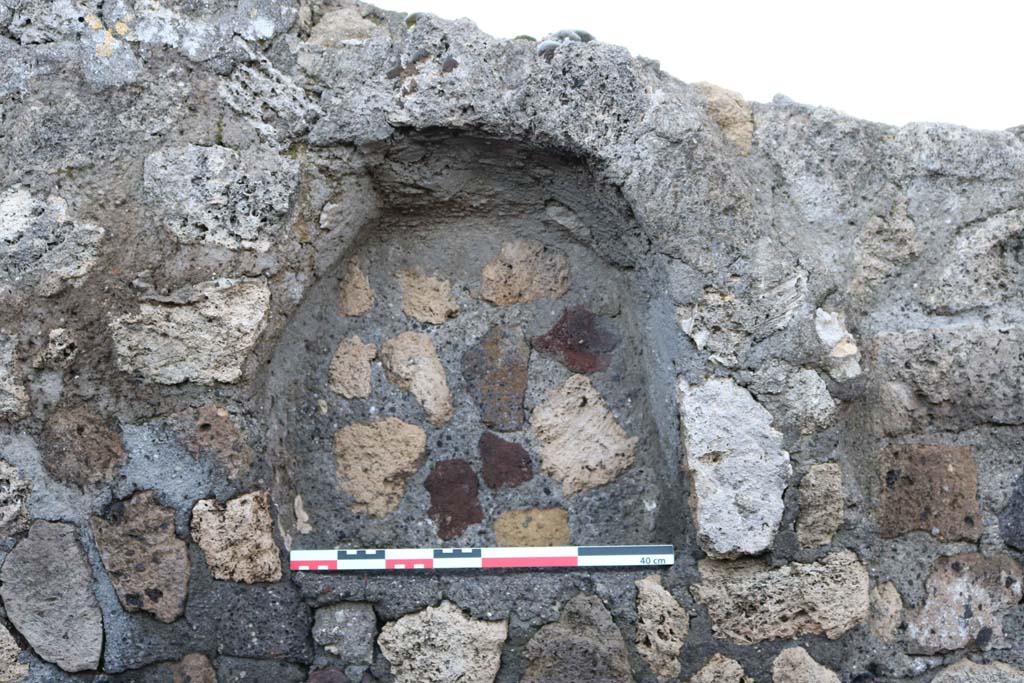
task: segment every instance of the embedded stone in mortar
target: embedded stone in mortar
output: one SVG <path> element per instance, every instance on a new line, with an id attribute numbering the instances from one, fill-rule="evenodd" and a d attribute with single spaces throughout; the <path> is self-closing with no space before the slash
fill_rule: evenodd
<path id="1" fill-rule="evenodd" d="M 563 608 L 559 621 L 542 626 L 526 644 L 525 657 L 527 664 L 521 683 L 578 683 L 582 681 L 601 681 L 605 683 L 633 683 L 629 654 L 625 641 L 607 609 L 598 597 L 581 593 L 569 600 Z"/>
<path id="2" fill-rule="evenodd" d="M 347 399 L 366 398 L 370 395 L 372 388 L 372 362 L 377 354 L 375 345 L 371 343 L 363 343 L 359 336 L 352 336 L 340 342 L 330 364 L 328 385 L 331 390 Z"/>
<path id="3" fill-rule="evenodd" d="M 833 423 L 837 408 L 837 404 L 830 394 L 826 383 L 817 371 L 805 368 L 796 368 L 782 361 L 774 359 L 765 363 L 755 372 L 740 372 L 738 379 L 776 419 L 775 423 L 781 431 L 795 428 L 802 434 L 812 434 L 828 427 Z"/>
<path id="4" fill-rule="evenodd" d="M 91 518 L 92 531 L 103 562 L 122 606 L 128 613 L 143 610 L 154 614 L 161 622 L 170 623 L 183 614 L 190 573 L 190 567 L 186 543 L 175 535 L 175 510 L 159 505 L 152 490 L 136 494 L 126 501 L 115 501 L 108 506 L 103 517 L 95 516 Z"/>
<path id="5" fill-rule="evenodd" d="M 561 508 L 533 508 L 524 510 L 514 510 L 503 512 L 493 523 L 497 545 L 505 547 L 528 546 L 550 546 L 569 545 L 571 536 L 568 511 Z"/>
<path id="6" fill-rule="evenodd" d="M 119 368 L 126 372 L 139 374 L 147 380 L 161 384 L 177 384 L 188 381 L 206 385 L 237 382 L 241 377 L 244 364 L 266 326 L 271 291 L 263 280 L 240 280 L 224 279 L 200 283 L 165 300 L 141 303 L 138 312 L 115 317 L 110 324 Z"/>
<path id="7" fill-rule="evenodd" d="M 703 560 L 698 563 L 701 581 L 690 589 L 694 598 L 706 607 L 712 622 L 712 630 L 717 637 L 725 637 L 737 643 L 749 645 L 767 640 L 822 634 L 834 640 L 864 621 L 869 610 L 869 577 L 865 567 L 851 551 L 839 551 L 812 563 L 795 563 L 774 569 L 760 560 Z"/>
<path id="8" fill-rule="evenodd" d="M 1010 555 L 986 556 L 976 553 L 938 557 L 926 583 L 926 597 L 924 605 L 908 614 L 906 634 L 912 642 L 910 649 L 914 654 L 929 654 L 954 651 L 973 644 L 980 650 L 1008 647 L 1003 630 L 1003 613 L 1019 603 L 1022 596 L 1022 568 Z"/>
<path id="9" fill-rule="evenodd" d="M 903 602 L 898 590 L 892 582 L 885 582 L 872 588 L 869 594 L 870 606 L 869 628 L 873 635 L 884 642 L 893 642 L 899 634 L 898 630 L 903 620 Z"/>
<path id="10" fill-rule="evenodd" d="M 309 38 L 306 44 L 331 49 L 342 48 L 346 46 L 359 44 L 371 37 L 378 28 L 376 24 L 362 16 L 355 7 L 345 7 L 340 9 L 335 9 L 325 12 L 318 22 L 311 29 Z"/>
<path id="11" fill-rule="evenodd" d="M 103 417 L 87 406 L 80 406 L 69 409 L 59 408 L 49 416 L 43 432 L 44 449 L 42 455 L 42 463 L 47 472 L 57 481 L 83 489 L 95 485 L 109 482 L 124 462 L 126 456 L 119 426 L 116 421 Z"/>
<path id="12" fill-rule="evenodd" d="M 611 482 L 632 466 L 637 437 L 629 437 L 617 421 L 587 376 L 576 374 L 551 391 L 542 403 L 534 408 L 531 417 L 531 433 L 541 443 L 540 450 L 543 472 L 561 483 L 565 496 L 573 495 Z"/>
<path id="13" fill-rule="evenodd" d="M 29 669 L 28 665 L 19 661 L 22 651 L 17 642 L 6 626 L 0 626 L 0 683 L 22 683 L 27 680 Z"/>
<path id="14" fill-rule="evenodd" d="M 520 328 L 503 325 L 493 325 L 480 341 L 465 352 L 462 359 L 462 374 L 471 395 L 481 411 L 481 420 L 486 426 L 499 431 L 514 431 L 522 426 L 524 418 L 523 404 L 528 381 L 528 368 L 530 349 Z"/>
<path id="15" fill-rule="evenodd" d="M 499 669 L 502 649 L 508 634 L 508 622 L 476 620 L 467 617 L 455 604 L 443 600 L 440 605 L 407 615 L 384 626 L 377 641 L 383 655 L 390 663 L 395 683 L 492 683 Z"/>
<path id="16" fill-rule="evenodd" d="M 72 365 L 78 354 L 78 347 L 74 335 L 65 328 L 53 328 L 48 333 L 47 345 L 34 358 L 32 364 L 36 369 L 47 368 L 66 369 Z"/>
<path id="17" fill-rule="evenodd" d="M 403 303 L 403 311 L 407 316 L 424 323 L 439 325 L 458 315 L 459 307 L 453 294 L 450 281 L 428 276 L 419 268 L 400 271 L 397 276 L 402 289 Z"/>
<path id="18" fill-rule="evenodd" d="M 861 374 L 860 359 L 860 353 L 854 338 L 847 330 L 844 313 L 838 312 L 829 312 L 819 308 L 815 313 L 815 330 L 820 342 L 825 349 L 824 364 L 833 379 L 840 382 L 855 378 Z"/>
<path id="19" fill-rule="evenodd" d="M 347 664 L 371 664 L 373 660 L 373 646 L 377 633 L 377 623 L 373 607 L 370 603 L 343 602 L 316 609 L 312 633 L 315 641 L 324 646 L 325 650 Z"/>
<path id="20" fill-rule="evenodd" d="M 994 662 L 987 664 L 978 664 L 966 658 L 940 671 L 932 680 L 932 683 L 1024 683 L 1024 671 L 1001 662 Z"/>
<path id="21" fill-rule="evenodd" d="M 27 537 L 21 540 L 7 556 L 0 572 L 0 592 L 7 616 L 38 656 L 70 672 L 98 669 L 103 641 L 103 624 L 101 611 L 92 590 L 93 577 L 80 543 L 77 529 L 69 524 L 37 521 L 32 524 Z"/>
<path id="22" fill-rule="evenodd" d="M 187 450 L 196 458 L 213 456 L 224 469 L 230 479 L 237 479 L 247 473 L 255 460 L 255 454 L 248 441 L 247 437 L 235 423 L 228 409 L 221 405 L 209 402 L 194 411 L 186 411 L 178 416 L 175 422 L 175 426 Z"/>
<path id="23" fill-rule="evenodd" d="M 1001 536 L 1006 544 L 1019 550 L 1024 550 L 1024 474 L 1015 483 L 1014 488 L 1006 505 L 1000 513 L 999 518 L 999 527 Z"/>
<path id="24" fill-rule="evenodd" d="M 18 376 L 14 358 L 17 344 L 17 340 L 13 337 L 0 333 L 0 419 L 8 420 L 19 419 L 27 416 L 29 412 L 28 394 L 20 377 Z"/>
<path id="25" fill-rule="evenodd" d="M 436 426 L 440 426 L 450 421 L 453 413 L 450 391 L 448 387 L 444 368 L 439 359 L 433 342 L 426 333 L 406 331 L 384 343 L 382 347 L 382 362 L 388 378 L 396 386 L 411 393 L 419 401 L 431 423 Z"/>
<path id="26" fill-rule="evenodd" d="M 690 473 L 692 494 L 690 499 L 701 547 L 712 557 L 729 558 L 760 553 L 771 546 L 784 512 L 783 496 L 791 471 L 789 455 L 782 447 L 782 434 L 771 427 L 772 417 L 749 393 L 730 379 L 713 378 L 696 387 L 679 380 L 679 407 L 685 453 L 683 464 Z"/>
<path id="27" fill-rule="evenodd" d="M 773 662 L 772 671 L 773 683 L 840 683 L 839 677 L 832 671 L 817 663 L 803 647 L 794 647 L 782 650 Z"/>
<path id="28" fill-rule="evenodd" d="M 371 310 L 374 304 L 375 296 L 367 278 L 361 269 L 357 258 L 353 257 L 349 262 L 339 288 L 339 305 L 342 314 L 346 316 L 360 316 Z"/>
<path id="29" fill-rule="evenodd" d="M 725 138 L 734 145 L 741 154 L 747 155 L 751 152 L 754 127 L 754 123 L 751 107 L 739 93 L 705 82 L 699 82 L 694 85 L 705 99 L 709 116 L 720 128 Z"/>
<path id="30" fill-rule="evenodd" d="M 346 425 L 334 435 L 334 451 L 341 488 L 354 499 L 350 509 L 381 518 L 392 512 L 399 504 L 404 495 L 407 479 L 419 469 L 426 450 L 426 435 L 420 427 L 406 423 L 394 417 L 388 417 L 375 422 Z"/>
<path id="31" fill-rule="evenodd" d="M 682 671 L 678 658 L 687 636 L 689 627 L 689 616 L 672 594 L 663 587 L 660 575 L 651 575 L 635 582 L 637 593 L 636 599 L 637 619 L 635 642 L 637 650 L 660 680 L 676 679 Z"/>
<path id="32" fill-rule="evenodd" d="M 483 521 L 484 515 L 479 501 L 477 476 L 468 462 L 461 459 L 449 459 L 437 463 L 424 482 L 424 486 L 430 495 L 431 505 L 427 512 L 438 526 L 438 536 L 444 540 L 452 539 L 462 534 L 469 525 Z"/>
<path id="33" fill-rule="evenodd" d="M 272 246 L 285 222 L 292 198 L 298 186 L 299 161 L 267 151 L 246 150 L 241 153 L 219 145 L 206 147 L 190 145 L 163 148 L 146 157 L 143 172 L 143 198 L 156 210 L 164 226 L 181 242 L 209 244 L 231 249 L 252 249 L 263 253 Z"/>
<path id="34" fill-rule="evenodd" d="M 558 299 L 569 290 L 569 261 L 562 252 L 532 240 L 516 240 L 502 244 L 500 253 L 483 268 L 480 296 L 485 300 L 500 306 L 506 306 L 530 302 L 541 298 Z"/>
<path id="35" fill-rule="evenodd" d="M 31 491 L 32 485 L 30 481 L 23 479 L 19 471 L 5 460 L 0 460 L 0 536 L 10 536 L 24 531 L 27 525 L 27 515 L 25 504 Z"/>
<path id="36" fill-rule="evenodd" d="M 726 657 L 719 653 L 715 653 L 707 663 L 691 678 L 689 683 L 754 683 L 753 679 L 747 676 L 741 665 L 734 660 Z"/>
<path id="37" fill-rule="evenodd" d="M 482 463 L 482 474 L 485 485 L 494 490 L 504 487 L 515 487 L 533 478 L 532 462 L 529 454 L 520 444 L 505 440 L 490 432 L 484 431 L 477 444 Z"/>
<path id="38" fill-rule="evenodd" d="M 977 541 L 981 535 L 981 516 L 977 495 L 977 469 L 971 448 L 940 445 L 901 444 L 889 447 L 878 456 L 878 468 L 880 494 L 876 514 L 882 536 L 888 538 L 913 531 L 923 531 L 934 535 L 944 541 Z"/>
<path id="39" fill-rule="evenodd" d="M 533 337 L 531 343 L 534 349 L 553 358 L 574 373 L 582 373 L 589 374 L 606 369 L 611 361 L 610 354 L 618 344 L 618 337 L 609 329 L 606 321 L 581 306 L 565 308 L 559 320 L 549 332 L 542 336 Z"/>
<path id="40" fill-rule="evenodd" d="M 281 580 L 282 572 L 279 550 L 273 537 L 273 522 L 270 511 L 270 497 L 267 491 L 256 491 L 233 498 L 223 506 L 214 499 L 199 500 L 193 508 L 191 525 L 192 537 L 202 549 L 213 578 L 245 583 L 272 582 Z"/>
<path id="41" fill-rule="evenodd" d="M 813 464 L 801 481 L 799 489 L 800 499 L 800 512 L 796 523 L 797 537 L 802 547 L 810 548 L 831 543 L 834 535 L 843 524 L 844 506 L 841 469 L 838 463 Z"/>
<path id="42" fill-rule="evenodd" d="M 191 653 L 184 656 L 180 661 L 167 665 L 172 675 L 171 683 L 217 683 L 217 675 L 207 655 L 202 653 Z"/>

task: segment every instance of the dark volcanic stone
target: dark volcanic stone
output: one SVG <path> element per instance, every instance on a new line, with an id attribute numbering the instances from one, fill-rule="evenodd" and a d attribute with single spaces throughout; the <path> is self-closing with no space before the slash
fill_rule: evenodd
<path id="1" fill-rule="evenodd" d="M 904 444 L 893 446 L 883 452 L 879 459 L 879 470 L 881 493 L 877 516 L 882 535 L 889 538 L 913 531 L 937 532 L 937 537 L 944 541 L 977 541 L 981 533 L 981 520 L 977 495 L 977 476 L 976 465 L 970 448 L 939 445 Z"/>
<path id="2" fill-rule="evenodd" d="M 329 668 L 311 671 L 305 683 L 349 683 L 349 680 L 343 671 L 335 668 Z"/>
<path id="3" fill-rule="evenodd" d="M 1020 550 L 1024 550 L 1024 474 L 1017 481 L 1007 504 L 1000 514 L 999 521 L 1000 532 L 1006 544 Z"/>
<path id="4" fill-rule="evenodd" d="M 230 657 L 218 657 L 216 666 L 220 683 L 255 683 L 259 682 L 288 683 L 303 683 L 306 679 L 306 674 L 301 667 L 284 661 L 249 659 Z"/>
<path id="5" fill-rule="evenodd" d="M 480 408 L 483 423 L 493 429 L 500 431 L 512 431 L 521 427 L 524 420 L 523 402 L 527 385 L 530 348 L 521 329 L 495 324 L 477 344 L 465 352 L 462 361 L 462 372 L 470 393 Z"/>
<path id="6" fill-rule="evenodd" d="M 70 409 L 58 410 L 50 417 L 45 430 L 45 446 L 42 458 L 43 465 L 54 478 L 63 483 L 83 489 L 88 486 L 108 481 L 124 461 L 125 455 L 120 430 L 115 421 L 106 419 L 89 408 L 83 406 Z"/>
<path id="7" fill-rule="evenodd" d="M 460 459 L 450 459 L 438 463 L 425 482 L 425 487 L 431 495 L 431 506 L 427 513 L 438 524 L 438 537 L 447 540 L 462 534 L 469 525 L 483 521 L 483 512 L 479 501 L 477 476 L 467 461 Z"/>
<path id="8" fill-rule="evenodd" d="M 492 489 L 497 489 L 503 486 L 514 487 L 531 479 L 533 475 L 531 458 L 525 449 L 519 444 L 505 440 L 490 432 L 485 432 L 481 435 L 478 446 L 482 461 L 482 474 L 485 484 Z"/>
<path id="9" fill-rule="evenodd" d="M 606 369 L 610 362 L 610 354 L 618 344 L 619 339 L 607 326 L 605 319 L 592 313 L 583 307 L 572 307 L 566 309 L 557 323 L 547 334 L 532 338 L 532 346 L 540 352 L 553 358 L 573 372 L 588 374 Z"/>

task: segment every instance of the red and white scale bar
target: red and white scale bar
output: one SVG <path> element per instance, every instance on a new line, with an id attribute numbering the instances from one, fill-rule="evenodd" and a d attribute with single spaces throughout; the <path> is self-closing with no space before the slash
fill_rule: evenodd
<path id="1" fill-rule="evenodd" d="M 473 548 L 375 549 L 296 550 L 290 553 L 290 568 L 294 571 L 344 571 L 512 568 L 575 567 L 665 567 L 674 564 L 674 547 L 670 545 L 647 545 L 625 546 L 612 546 L 490 547 Z"/>

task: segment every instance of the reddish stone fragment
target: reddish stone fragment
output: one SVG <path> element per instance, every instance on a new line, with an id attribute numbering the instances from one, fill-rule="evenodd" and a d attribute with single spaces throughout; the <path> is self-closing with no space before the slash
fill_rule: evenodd
<path id="1" fill-rule="evenodd" d="M 550 356 L 575 373 L 589 374 L 606 369 L 610 362 L 610 354 L 618 344 L 619 339 L 607 326 L 605 320 L 582 307 L 566 308 L 557 324 L 546 334 L 532 339 L 532 346 L 543 354 Z"/>
<path id="2" fill-rule="evenodd" d="M 349 679 L 342 670 L 334 668 L 328 668 L 310 672 L 306 683 L 348 683 Z"/>
<path id="3" fill-rule="evenodd" d="M 462 372 L 470 393 L 480 408 L 483 423 L 490 428 L 500 431 L 512 431 L 520 428 L 524 420 L 523 402 L 528 378 L 529 347 L 523 334 L 519 328 L 494 325 L 476 345 L 467 350 L 462 359 Z"/>
<path id="4" fill-rule="evenodd" d="M 432 504 L 427 514 L 438 524 L 438 537 L 447 540 L 462 534 L 469 525 L 483 521 L 483 513 L 478 496 L 478 484 L 476 475 L 469 463 L 461 459 L 452 459 L 438 463 L 425 482 L 425 487 L 430 494 Z"/>
<path id="5" fill-rule="evenodd" d="M 519 444 L 505 440 L 490 432 L 485 432 L 481 435 L 478 446 L 482 461 L 482 473 L 485 484 L 492 489 L 497 489 L 503 486 L 514 487 L 531 479 L 533 475 L 531 459 L 526 450 Z"/>

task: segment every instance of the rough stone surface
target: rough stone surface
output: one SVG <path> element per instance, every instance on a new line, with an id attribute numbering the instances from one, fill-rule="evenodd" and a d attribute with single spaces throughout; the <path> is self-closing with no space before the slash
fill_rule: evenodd
<path id="1" fill-rule="evenodd" d="M 22 651 L 17 642 L 5 626 L 0 626 L 0 683 L 21 683 L 26 680 L 29 672 L 28 665 L 18 660 Z"/>
<path id="2" fill-rule="evenodd" d="M 971 448 L 936 445 L 908 445 L 893 446 L 880 454 L 878 466 L 880 491 L 877 515 L 882 536 L 892 537 L 913 531 L 925 531 L 945 541 L 976 541 L 981 535 L 981 518 L 977 494 L 977 469 Z"/>
<path id="3" fill-rule="evenodd" d="M 168 665 L 171 675 L 171 683 L 218 683 L 217 674 L 207 655 L 200 653 L 191 653 L 183 657 L 179 662 Z"/>
<path id="4" fill-rule="evenodd" d="M 26 536 L 7 556 L 0 574 L 0 592 L 8 618 L 39 657 L 71 672 L 96 669 L 99 665 L 103 642 L 103 617 L 92 589 L 93 577 L 75 527 L 67 524 L 35 521 Z"/>
<path id="5" fill-rule="evenodd" d="M 368 280 L 361 268 L 357 259 L 352 259 L 341 282 L 339 290 L 339 305 L 342 314 L 346 316 L 360 316 L 370 311 L 373 307 L 375 300 L 375 296 Z"/>
<path id="6" fill-rule="evenodd" d="M 38 369 L 45 368 L 66 369 L 73 365 L 79 351 L 75 336 L 67 329 L 58 327 L 50 330 L 47 335 L 48 339 L 46 348 L 40 351 L 33 360 L 32 366 Z"/>
<path id="7" fill-rule="evenodd" d="M 502 513 L 494 522 L 494 530 L 498 546 L 548 546 L 569 545 L 571 536 L 568 511 L 560 508 L 534 509 L 514 510 Z"/>
<path id="8" fill-rule="evenodd" d="M 718 125 L 726 139 L 734 145 L 739 153 L 746 155 L 751 152 L 754 127 L 754 121 L 750 106 L 740 94 L 720 87 L 710 83 L 702 82 L 695 85 L 706 100 L 708 113 L 712 120 Z"/>
<path id="9" fill-rule="evenodd" d="M 236 424 L 227 408 L 215 403 L 208 403 L 193 411 L 188 411 L 182 415 L 178 425 L 182 440 L 187 449 L 197 458 L 212 457 L 220 463 L 230 479 L 237 479 L 245 475 L 253 465 L 256 457 L 245 433 Z"/>
<path id="10" fill-rule="evenodd" d="M 358 335 L 344 340 L 339 344 L 331 361 L 329 372 L 329 386 L 332 391 L 347 399 L 362 398 L 369 398 L 372 388 L 372 361 L 377 357 L 376 346 L 370 343 L 364 343 Z"/>
<path id="11" fill-rule="evenodd" d="M 1017 481 L 1006 505 L 999 514 L 999 527 L 1002 538 L 1006 544 L 1019 550 L 1024 550 L 1024 474 Z"/>
<path id="12" fill-rule="evenodd" d="M 942 670 L 932 679 L 933 683 L 1024 683 L 1024 671 L 1000 662 L 995 662 L 988 664 L 978 664 L 965 659 Z"/>
<path id="13" fill-rule="evenodd" d="M 835 421 L 838 405 L 832 396 L 825 381 L 817 371 L 809 369 L 797 369 L 783 362 L 774 360 L 766 363 L 755 373 L 740 373 L 747 388 L 775 418 L 777 427 L 781 431 L 796 429 L 803 435 L 814 434 L 831 426 Z"/>
<path id="14" fill-rule="evenodd" d="M 810 548 L 831 543 L 834 535 L 843 524 L 844 506 L 841 469 L 838 463 L 825 463 L 813 465 L 801 480 L 799 489 L 800 511 L 796 526 L 799 543 L 805 548 Z"/>
<path id="15" fill-rule="evenodd" d="M 113 318 L 110 325 L 119 367 L 126 372 L 135 373 L 152 382 L 170 385 L 190 381 L 200 384 L 231 383 L 239 380 L 249 353 L 264 331 L 270 300 L 270 290 L 262 280 L 237 280 L 225 279 L 201 283 L 169 301 L 141 302 L 137 312 Z"/>
<path id="16" fill-rule="evenodd" d="M 679 387 L 679 407 L 685 453 L 683 461 L 691 480 L 690 506 L 693 510 L 701 546 L 711 557 L 733 557 L 760 553 L 770 546 L 781 522 L 784 507 L 782 497 L 792 470 L 788 453 L 782 449 L 782 435 L 772 427 L 772 417 L 747 391 L 728 379 L 711 379 L 700 385 L 691 386 L 681 381 Z"/>
<path id="17" fill-rule="evenodd" d="M 608 327 L 607 322 L 582 307 L 566 308 L 559 320 L 551 330 L 542 336 L 534 337 L 531 341 L 533 348 L 543 354 L 551 356 L 572 372 L 588 374 L 606 369 L 611 361 L 609 355 L 618 344 L 618 338 Z"/>
<path id="18" fill-rule="evenodd" d="M 352 510 L 379 517 L 387 516 L 398 506 L 405 492 L 407 479 L 418 470 L 423 461 L 426 445 L 426 436 L 422 429 L 392 417 L 374 422 L 348 425 L 337 432 L 334 439 L 334 450 L 337 466 L 337 473 L 342 489 L 353 498 Z"/>
<path id="19" fill-rule="evenodd" d="M 632 683 L 633 678 L 626 644 L 611 615 L 598 597 L 580 593 L 563 606 L 560 621 L 543 626 L 527 643 L 525 653 L 528 664 L 522 680 L 526 683 L 565 683 L 582 680 L 605 681 L 609 683 Z"/>
<path id="20" fill-rule="evenodd" d="M 44 431 L 45 448 L 42 462 L 48 473 L 57 480 L 82 489 L 109 481 L 125 461 L 125 452 L 120 428 L 113 420 L 105 418 L 88 407 L 81 406 L 52 413 Z"/>
<path id="21" fill-rule="evenodd" d="M 753 679 L 747 676 L 742 666 L 734 660 L 724 656 L 716 652 L 707 663 L 690 679 L 690 683 L 753 683 Z"/>
<path id="22" fill-rule="evenodd" d="M 255 491 L 232 499 L 222 506 L 214 499 L 199 500 L 193 508 L 191 525 L 192 537 L 202 549 L 211 572 L 216 579 L 250 583 L 279 581 L 282 575 L 279 549 L 273 537 L 273 522 L 270 511 L 270 497 L 266 491 Z"/>
<path id="23" fill-rule="evenodd" d="M 439 537 L 445 541 L 459 536 L 471 525 L 483 521 L 484 514 L 479 501 L 477 476 L 470 464 L 463 459 L 450 459 L 439 462 L 425 480 L 424 485 L 430 495 L 431 505 L 427 512 L 437 525 Z"/>
<path id="24" fill-rule="evenodd" d="M 426 275 L 422 270 L 413 269 L 400 271 L 397 276 L 403 292 L 403 312 L 408 316 L 420 322 L 439 325 L 459 314 L 459 306 L 453 294 L 450 281 Z"/>
<path id="25" fill-rule="evenodd" d="M 1003 612 L 1022 601 L 1022 570 L 1020 565 L 1008 555 L 985 556 L 975 553 L 939 557 L 927 580 L 925 601 L 922 606 L 908 613 L 906 634 L 914 642 L 913 649 L 919 653 L 929 653 L 954 651 L 972 644 L 982 650 L 1007 647 L 1003 627 Z"/>
<path id="26" fill-rule="evenodd" d="M 372 605 L 365 603 L 341 603 L 316 609 L 313 630 L 313 638 L 319 644 L 324 646 L 325 650 L 346 664 L 371 664 L 373 660 L 373 647 L 377 634 L 377 624 Z"/>
<path id="27" fill-rule="evenodd" d="M 10 536 L 25 530 L 27 526 L 27 512 L 25 506 L 32 487 L 31 481 L 24 479 L 18 469 L 4 460 L 0 460 L 0 536 Z"/>
<path id="28" fill-rule="evenodd" d="M 899 629 L 903 620 L 903 606 L 902 599 L 895 585 L 891 582 L 885 582 L 872 588 L 869 594 L 870 602 L 870 609 L 869 626 L 873 635 L 884 642 L 891 642 L 897 638 Z"/>
<path id="29" fill-rule="evenodd" d="M 387 624 L 382 629 L 377 641 L 384 656 L 391 664 L 391 671 L 396 683 L 439 683 L 457 680 L 466 683 L 492 683 L 499 669 L 502 649 L 508 634 L 507 621 L 488 621 L 469 618 L 455 604 L 444 600 L 439 606 L 430 607 Z"/>
<path id="30" fill-rule="evenodd" d="M 505 440 L 490 432 L 484 431 L 477 445 L 482 464 L 482 476 L 485 484 L 492 489 L 498 489 L 504 487 L 515 487 L 533 478 L 533 467 L 529 453 L 520 444 Z"/>
<path id="31" fill-rule="evenodd" d="M 768 640 L 822 634 L 831 639 L 838 638 L 867 618 L 869 607 L 869 582 L 867 569 L 851 551 L 839 551 L 812 563 L 793 563 L 784 567 L 772 568 L 756 560 L 731 561 L 702 560 L 699 564 L 701 579 L 691 590 L 696 600 L 708 608 L 714 634 L 744 645 Z"/>
<path id="32" fill-rule="evenodd" d="M 774 659 L 772 669 L 773 683 L 840 683 L 840 678 L 836 673 L 817 663 L 805 649 L 801 647 L 783 649 Z"/>
<path id="33" fill-rule="evenodd" d="M 170 623 L 183 614 L 190 572 L 186 543 L 175 535 L 174 509 L 159 505 L 152 491 L 138 493 L 124 501 L 116 501 L 109 506 L 104 516 L 93 516 L 91 523 L 94 538 L 99 549 L 103 564 L 113 583 L 122 607 L 129 612 L 142 610 L 152 613 L 161 621 Z"/>
<path id="34" fill-rule="evenodd" d="M 15 358 L 17 342 L 15 338 L 0 333 L 0 419 L 9 420 L 21 418 L 27 416 L 29 408 L 28 394 L 18 373 Z"/>
<path id="35" fill-rule="evenodd" d="M 521 330 L 495 324 L 478 343 L 465 352 L 462 359 L 462 373 L 469 390 L 480 410 L 483 423 L 493 429 L 500 431 L 517 430 L 522 426 L 524 418 L 523 404 L 528 381 L 528 368 L 530 349 Z"/>
<path id="36" fill-rule="evenodd" d="M 541 444 L 540 453 L 544 473 L 561 482 L 564 494 L 571 495 L 609 483 L 633 465 L 637 438 L 629 436 L 616 420 L 603 399 L 586 376 L 577 373 L 549 393 L 542 404 L 535 408 L 531 416 L 531 432 Z"/>
<path id="37" fill-rule="evenodd" d="M 439 360 L 434 343 L 428 335 L 418 332 L 404 332 L 383 344 L 381 354 L 383 365 L 390 381 L 400 388 L 411 393 L 418 400 L 431 423 L 437 426 L 443 425 L 451 420 L 453 414 L 452 399 L 448 386 L 444 367 Z"/>
<path id="38" fill-rule="evenodd" d="M 824 357 L 823 361 L 833 379 L 840 382 L 856 378 L 862 373 L 860 362 L 860 351 L 854 339 L 853 335 L 848 332 L 844 314 L 840 312 L 831 312 L 818 308 L 815 313 L 815 329 L 819 340 L 824 349 Z"/>
<path id="39" fill-rule="evenodd" d="M 683 608 L 676 600 L 662 585 L 660 575 L 651 575 L 635 582 L 637 593 L 636 605 L 637 613 L 637 630 L 635 640 L 638 651 L 660 680 L 669 680 L 678 677 L 681 671 L 681 665 L 678 659 L 689 630 L 689 617 Z"/>
<path id="40" fill-rule="evenodd" d="M 535 241 L 517 240 L 502 245 L 500 253 L 483 268 L 480 296 L 485 300 L 500 306 L 508 306 L 530 302 L 542 298 L 559 299 L 569 290 L 569 262 L 564 254 Z"/>

